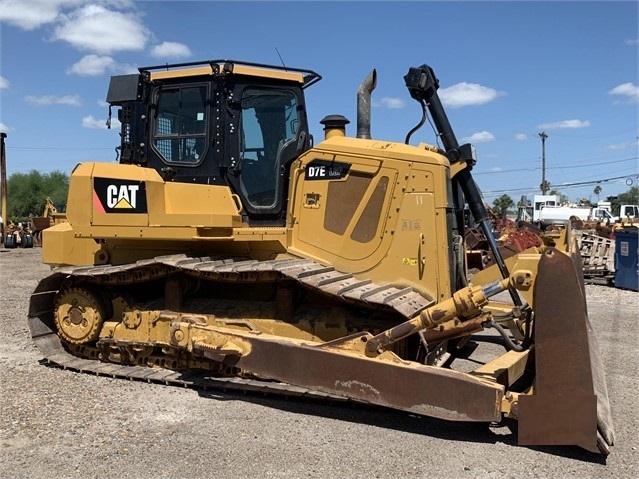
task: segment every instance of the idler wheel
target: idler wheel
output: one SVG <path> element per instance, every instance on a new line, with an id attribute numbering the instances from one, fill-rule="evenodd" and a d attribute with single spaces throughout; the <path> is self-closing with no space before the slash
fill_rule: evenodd
<path id="1" fill-rule="evenodd" d="M 72 288 L 60 293 L 56 300 L 55 317 L 55 322 L 60 336 L 71 344 L 85 344 L 96 340 L 99 336 L 100 331 L 105 318 L 106 307 L 99 295 L 89 290 L 80 288 Z"/>

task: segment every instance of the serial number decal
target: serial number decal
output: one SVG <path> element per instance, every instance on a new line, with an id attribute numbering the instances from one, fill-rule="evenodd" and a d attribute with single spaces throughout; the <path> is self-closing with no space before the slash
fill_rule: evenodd
<path id="1" fill-rule="evenodd" d="M 95 211 L 102 213 L 147 213 L 147 204 L 146 197 L 145 182 L 141 181 L 124 180 L 95 177 L 94 182 L 93 202 Z"/>
<path id="2" fill-rule="evenodd" d="M 350 164 L 338 162 L 315 159 L 310 162 L 306 167 L 305 172 L 305 180 L 332 180 L 344 178 L 347 174 L 351 166 Z"/>
<path id="3" fill-rule="evenodd" d="M 400 227 L 402 231 L 418 231 L 422 229 L 421 224 L 421 219 L 412 219 L 408 218 L 410 219 L 401 219 L 401 225 Z"/>
<path id="4" fill-rule="evenodd" d="M 418 262 L 417 258 L 408 258 L 404 257 L 406 258 L 402 258 L 402 265 L 415 266 L 419 263 Z"/>

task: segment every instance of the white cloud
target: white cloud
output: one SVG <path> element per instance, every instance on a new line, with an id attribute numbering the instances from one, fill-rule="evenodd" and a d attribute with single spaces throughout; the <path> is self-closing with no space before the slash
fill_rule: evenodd
<path id="1" fill-rule="evenodd" d="M 22 0 L 0 0 L 0 21 L 16 26 L 25 30 L 33 30 L 45 24 L 53 22 L 57 17 L 62 7 L 82 3 L 83 0 L 32 0 L 28 1 Z"/>
<path id="2" fill-rule="evenodd" d="M 0 124 L 0 132 L 8 133 L 9 131 L 9 127 L 3 123 L 1 121 Z"/>
<path id="3" fill-rule="evenodd" d="M 82 76 L 99 76 L 106 73 L 113 74 L 136 74 L 140 72 L 136 66 L 128 64 L 119 64 L 109 56 L 103 56 L 91 54 L 85 56 L 66 70 L 66 74 L 72 74 Z"/>
<path id="4" fill-rule="evenodd" d="M 627 142 L 616 144 L 608 145 L 607 148 L 609 150 L 616 151 L 625 150 L 636 146 L 638 142 L 634 141 L 636 142 Z"/>
<path id="5" fill-rule="evenodd" d="M 96 119 L 90 115 L 82 118 L 82 127 L 92 129 L 107 129 L 106 120 L 104 119 Z"/>
<path id="6" fill-rule="evenodd" d="M 625 43 L 627 45 L 639 45 L 639 39 L 628 39 L 630 40 L 626 40 Z"/>
<path id="7" fill-rule="evenodd" d="M 65 10 L 96 2 L 95 0 L 0 0 L 0 22 L 5 22 L 23 29 L 31 31 L 50 23 L 53 23 L 59 19 L 59 15 Z M 133 4 L 132 0 L 102 0 L 100 4 L 111 6 L 117 8 L 130 8 Z"/>
<path id="8" fill-rule="evenodd" d="M 151 56 L 158 58 L 185 58 L 191 56 L 191 52 L 189 48 L 185 45 L 181 43 L 175 42 L 164 42 L 154 46 L 151 50 Z"/>
<path id="9" fill-rule="evenodd" d="M 58 105 L 81 106 L 81 102 L 78 95 L 71 95 L 61 96 L 49 95 L 35 96 L 31 95 L 24 98 L 27 102 L 37 106 Z"/>
<path id="10" fill-rule="evenodd" d="M 90 115 L 83 118 L 81 123 L 82 127 L 90 129 L 108 129 L 106 119 L 97 119 Z M 121 123 L 115 117 L 111 117 L 111 129 L 118 131 L 121 127 Z"/>
<path id="11" fill-rule="evenodd" d="M 524 133 L 519 133 L 515 135 L 515 140 L 521 141 L 525 141 L 528 140 L 528 135 Z"/>
<path id="12" fill-rule="evenodd" d="M 473 134 L 469 137 L 462 139 L 463 143 L 480 143 L 494 141 L 495 139 L 494 135 L 487 131 L 482 131 Z"/>
<path id="13" fill-rule="evenodd" d="M 498 172 L 502 171 L 502 168 L 500 167 L 492 167 L 488 170 L 491 172 Z"/>
<path id="14" fill-rule="evenodd" d="M 99 76 L 103 74 L 107 71 L 111 71 L 115 69 L 117 63 L 110 56 L 101 56 L 93 54 L 85 56 L 69 68 L 67 70 L 67 74 L 74 74 L 82 76 Z"/>
<path id="15" fill-rule="evenodd" d="M 0 90 L 9 88 L 10 84 L 8 80 L 5 78 L 1 76 L 0 77 Z"/>
<path id="16" fill-rule="evenodd" d="M 393 97 L 384 97 L 377 101 L 373 101 L 373 106 L 378 107 L 383 107 L 391 109 L 401 109 L 406 105 L 402 99 Z"/>
<path id="17" fill-rule="evenodd" d="M 138 66 L 129 64 L 118 64 L 113 70 L 119 74 L 138 74 L 139 72 Z"/>
<path id="18" fill-rule="evenodd" d="M 585 128 L 590 126 L 590 122 L 587 120 L 570 119 L 572 120 L 566 120 L 548 123 L 541 124 L 536 128 L 543 129 L 568 129 Z"/>
<path id="19" fill-rule="evenodd" d="M 611 95 L 619 95 L 626 96 L 629 101 L 634 102 L 639 102 L 639 86 L 635 85 L 632 83 L 624 83 L 615 87 L 608 92 Z"/>
<path id="20" fill-rule="evenodd" d="M 489 102 L 500 96 L 505 95 L 505 93 L 478 84 L 472 83 L 462 82 L 447 88 L 439 89 L 439 95 L 443 105 L 454 108 L 472 105 L 481 105 Z"/>
<path id="21" fill-rule="evenodd" d="M 90 129 L 107 129 L 107 119 L 97 119 L 90 115 L 83 118 L 81 123 L 82 127 Z M 119 130 L 122 124 L 115 118 L 111 118 L 111 129 L 115 130 Z"/>
<path id="22" fill-rule="evenodd" d="M 91 4 L 75 10 L 69 14 L 60 16 L 60 23 L 54 30 L 54 39 L 66 41 L 79 50 L 90 50 L 102 54 L 108 54 L 118 51 L 129 51 L 142 50 L 151 36 L 150 30 L 142 24 L 136 14 L 109 10 L 99 5 Z"/>

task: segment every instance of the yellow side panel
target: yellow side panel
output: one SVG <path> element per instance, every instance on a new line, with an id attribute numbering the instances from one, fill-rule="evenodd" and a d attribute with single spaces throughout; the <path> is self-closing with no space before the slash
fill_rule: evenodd
<path id="1" fill-rule="evenodd" d="M 410 146 L 337 137 L 325 141 L 303 155 L 295 166 L 292 191 L 293 205 L 289 252 L 335 266 L 338 270 L 369 278 L 375 281 L 410 286 L 433 299 L 448 297 L 451 289 L 449 250 L 449 231 L 447 214 L 449 195 L 449 163 L 443 156 L 427 150 Z M 337 175 L 340 169 L 349 171 L 346 175 Z M 317 171 L 323 165 L 326 169 L 325 175 Z"/>
<path id="2" fill-rule="evenodd" d="M 68 203 L 70 205 L 68 213 L 69 221 L 80 236 L 92 236 L 95 232 L 94 227 L 104 226 L 113 228 L 110 236 L 138 237 L 140 232 L 133 234 L 121 230 L 131 226 L 137 230 L 153 227 L 229 228 L 241 226 L 240 203 L 227 187 L 221 186 L 164 182 L 155 170 L 133 165 L 114 165 L 106 163 L 88 163 L 77 166 L 71 176 Z M 116 208 L 109 210 L 105 209 L 104 200 L 96 191 L 96 185 L 100 182 L 110 182 L 114 182 L 114 202 L 117 198 L 118 184 L 125 182 L 132 184 L 139 184 L 139 195 L 145 194 L 145 198 L 136 198 L 139 204 L 144 199 L 145 209 L 143 213 L 118 213 Z M 123 203 L 131 211 L 130 197 L 125 195 Z M 99 233 L 103 237 L 104 229 Z M 125 194 L 129 191 L 124 187 Z"/>
<path id="3" fill-rule="evenodd" d="M 79 163 L 74 169 L 71 174 L 67 199 L 67 217 L 69 222 L 73 224 L 90 224 L 93 210 L 93 192 L 91 176 L 92 176 L 94 163 Z"/>
<path id="4" fill-rule="evenodd" d="M 60 223 L 46 229 L 42 232 L 43 237 L 42 257 L 43 263 L 55 266 L 59 265 L 78 264 L 93 264 L 95 252 L 99 250 L 99 245 L 91 239 L 76 239 L 72 226 L 68 223 Z"/>
<path id="5" fill-rule="evenodd" d="M 229 187 L 180 183 L 152 183 L 147 185 L 147 194 L 149 209 L 149 226 L 177 226 L 230 227 L 239 226 L 240 203 L 231 193 Z"/>
<path id="6" fill-rule="evenodd" d="M 390 280 L 394 278 L 401 278 L 403 283 L 410 285 L 419 290 L 427 292 L 432 299 L 447 297 L 450 292 L 450 284 L 448 260 L 448 246 L 445 210 L 435 208 L 435 195 L 428 193 L 409 193 L 404 195 L 399 216 L 393 234 L 393 242 L 383 262 L 379 267 L 380 273 Z"/>
<path id="7" fill-rule="evenodd" d="M 293 236 L 292 251 L 304 251 L 319 259 L 338 265 L 345 262 L 357 262 L 357 270 L 367 270 L 380 261 L 381 256 L 375 254 L 383 242 L 390 242 L 390 238 L 385 239 L 384 230 L 392 193 L 398 173 L 395 169 L 380 168 L 380 161 L 371 159 L 340 156 L 337 161 L 351 165 L 348 177 L 338 181 L 300 181 L 295 194 L 296 200 L 296 232 Z M 382 206 L 379 214 L 370 226 L 373 230 L 369 240 L 364 242 L 353 239 L 359 220 L 371 199 L 379 190 L 379 182 L 383 179 L 388 185 L 383 190 Z M 343 190 L 347 191 L 341 200 L 335 204 L 334 194 L 337 189 L 330 186 L 338 182 L 345 184 Z M 319 159 L 324 156 L 315 154 L 312 158 Z"/>

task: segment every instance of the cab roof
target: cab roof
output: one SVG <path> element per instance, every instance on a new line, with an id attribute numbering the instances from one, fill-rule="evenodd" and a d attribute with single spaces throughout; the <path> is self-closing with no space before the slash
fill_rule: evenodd
<path id="1" fill-rule="evenodd" d="M 297 82 L 301 84 L 304 89 L 322 79 L 320 75 L 310 70 L 286 67 L 224 59 L 195 62 L 142 67 L 138 68 L 142 75 L 147 75 L 150 80 L 159 80 L 200 76 L 241 75 Z"/>

